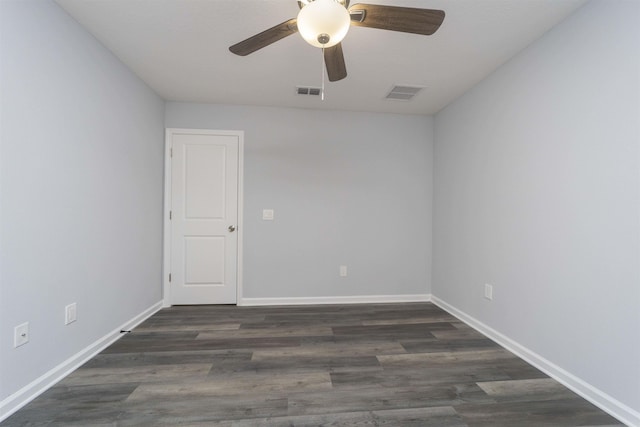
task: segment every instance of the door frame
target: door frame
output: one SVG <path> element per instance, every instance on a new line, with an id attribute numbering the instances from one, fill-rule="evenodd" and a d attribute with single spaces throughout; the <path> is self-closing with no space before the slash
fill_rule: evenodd
<path id="1" fill-rule="evenodd" d="M 172 135 L 177 134 L 196 134 L 238 136 L 238 219 L 236 228 L 238 241 L 237 248 L 237 275 L 236 304 L 241 305 L 242 298 L 243 244 L 243 203 L 244 139 L 244 131 L 229 130 L 196 129 L 176 128 L 165 128 L 165 135 L 164 191 L 164 219 L 163 242 L 163 265 L 162 269 L 163 297 L 163 308 L 172 306 L 169 277 L 171 266 L 171 226 L 170 213 L 172 202 L 171 198 L 172 168 L 171 147 Z"/>

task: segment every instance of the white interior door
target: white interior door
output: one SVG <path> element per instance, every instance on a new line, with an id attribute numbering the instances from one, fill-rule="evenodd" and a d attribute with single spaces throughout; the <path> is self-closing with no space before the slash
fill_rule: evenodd
<path id="1" fill-rule="evenodd" d="M 240 134 L 229 132 L 201 131 L 182 131 L 174 129 L 168 132 L 171 157 L 171 202 L 170 223 L 171 233 L 170 256 L 170 304 L 235 304 L 237 300 L 238 260 L 238 195 Z"/>

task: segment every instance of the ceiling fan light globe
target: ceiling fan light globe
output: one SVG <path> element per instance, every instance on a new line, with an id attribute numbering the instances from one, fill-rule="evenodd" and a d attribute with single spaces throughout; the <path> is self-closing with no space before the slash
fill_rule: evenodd
<path id="1" fill-rule="evenodd" d="M 301 9 L 297 18 L 297 24 L 298 30 L 303 39 L 313 46 L 321 48 L 324 47 L 331 47 L 342 41 L 348 32 L 350 25 L 350 17 L 349 13 L 345 7 L 335 0 L 316 0 L 310 2 Z M 329 35 L 329 41 L 323 44 L 319 40 L 325 40 L 324 35 Z"/>

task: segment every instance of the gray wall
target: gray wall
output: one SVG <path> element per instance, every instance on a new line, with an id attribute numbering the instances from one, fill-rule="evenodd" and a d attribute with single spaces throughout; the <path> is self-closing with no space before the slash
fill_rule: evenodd
<path id="1" fill-rule="evenodd" d="M 639 54 L 640 50 L 639 1 L 592 1 L 435 117 L 434 238 L 433 294 L 636 410 L 640 409 L 640 253 Z M 483 300 L 483 284 L 494 284 L 494 301 Z"/>
<path id="2" fill-rule="evenodd" d="M 19 1 L 1 0 L 1 144 L 0 369 L 0 401 L 161 300 L 161 254 L 163 178 L 163 101 L 56 5 L 48 1 Z M 13 327 L 25 321 L 30 321 L 31 342 L 21 347 L 13 349 Z M 64 306 L 76 301 L 78 322 L 64 327 Z"/>
<path id="3" fill-rule="evenodd" d="M 245 130 L 244 222 L 244 298 L 317 297 L 426 294 L 430 292 L 432 169 L 432 118 L 398 115 L 193 104 L 168 103 L 166 107 L 166 127 Z M 261 221 L 263 208 L 275 209 L 275 222 Z M 348 265 L 348 278 L 338 277 L 338 265 Z"/>

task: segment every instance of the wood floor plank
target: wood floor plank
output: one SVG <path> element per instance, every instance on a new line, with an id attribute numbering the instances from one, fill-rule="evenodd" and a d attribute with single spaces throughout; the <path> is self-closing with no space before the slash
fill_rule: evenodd
<path id="1" fill-rule="evenodd" d="M 314 415 L 326 413 L 327 408 L 332 408 L 332 412 L 358 412 L 370 410 L 378 410 L 449 406 L 453 406 L 465 403 L 495 403 L 494 399 L 490 397 L 475 383 L 467 384 L 451 384 L 416 387 L 409 385 L 397 387 L 389 387 L 381 385 L 360 386 L 355 392 L 353 388 L 335 388 L 331 393 L 315 392 L 298 393 L 289 395 L 289 415 Z"/>
<path id="2" fill-rule="evenodd" d="M 173 426 L 196 425 L 208 426 L 227 425 L 235 425 L 237 420 L 250 419 L 265 419 L 287 416 L 287 399 L 263 394 L 252 394 L 250 395 L 214 396 L 200 397 L 192 395 L 186 396 L 173 396 L 169 398 L 127 401 L 123 406 L 123 410 L 117 422 L 117 426 Z"/>
<path id="3" fill-rule="evenodd" d="M 375 385 L 391 388 L 405 386 L 418 388 L 440 384 L 462 384 L 470 382 L 481 382 L 505 380 L 509 380 L 509 376 L 494 366 L 469 366 L 427 368 L 416 369 L 412 368 L 391 369 L 383 368 L 383 372 L 334 372 L 330 374 L 334 388 L 343 388 L 355 390 Z"/>
<path id="4" fill-rule="evenodd" d="M 441 352 L 445 353 L 460 350 L 466 351 L 471 350 L 490 349 L 501 348 L 500 346 L 491 340 L 486 338 L 479 338 L 461 339 L 449 340 L 437 339 L 434 335 L 434 340 L 415 340 L 409 341 L 401 340 L 401 344 L 408 353 L 432 353 Z"/>
<path id="5" fill-rule="evenodd" d="M 277 426 L 287 427 L 292 426 L 300 427 L 315 426 L 351 426 L 355 427 L 374 426 L 432 427 L 467 427 L 452 407 L 441 407 L 439 408 L 421 408 L 397 409 L 374 411 L 348 412 L 312 415 L 308 416 L 292 416 L 277 418 L 268 418 L 238 421 L 233 423 L 232 426 L 242 427 Z"/>
<path id="6" fill-rule="evenodd" d="M 344 326 L 333 327 L 333 332 L 336 337 L 345 337 L 349 336 L 364 337 L 375 337 L 375 339 L 385 338 L 391 340 L 417 338 L 434 338 L 430 331 L 432 330 L 451 329 L 455 328 L 449 323 L 441 322 L 439 323 L 413 324 L 396 324 L 386 325 L 382 324 L 376 325 L 366 325 Z"/>
<path id="7" fill-rule="evenodd" d="M 492 362 L 502 359 L 512 359 L 517 357 L 513 354 L 501 348 L 497 349 L 470 350 L 466 349 L 459 351 L 444 352 L 424 353 L 410 353 L 378 356 L 379 362 L 385 366 L 414 366 L 427 367 L 441 365 L 448 365 L 465 363 L 469 364 L 487 362 Z"/>
<path id="8" fill-rule="evenodd" d="M 478 382 L 478 386 L 488 395 L 500 401 L 532 401 L 562 399 L 574 399 L 579 397 L 576 394 L 551 378 L 536 378 L 536 379 Z"/>
<path id="9" fill-rule="evenodd" d="M 169 381 L 173 379 L 181 379 L 193 377 L 198 378 L 206 376 L 209 372 L 212 365 L 209 363 L 199 364 L 185 364 L 134 366 L 99 368 L 87 368 L 77 370 L 62 380 L 60 384 L 69 386 L 76 385 L 136 383 L 163 382 Z"/>
<path id="10" fill-rule="evenodd" d="M 540 378 L 548 378 L 548 376 L 541 371 L 526 362 L 521 359 L 512 359 L 514 360 L 505 361 L 500 364 L 500 370 L 508 375 L 509 378 L 513 380 L 531 379 Z"/>
<path id="11" fill-rule="evenodd" d="M 362 342 L 352 343 L 347 341 L 342 343 L 330 342 L 314 345 L 265 349 L 259 349 L 254 351 L 252 360 L 257 361 L 276 358 L 303 357 L 308 357 L 320 355 L 325 356 L 357 356 L 405 354 L 406 352 L 400 343 L 396 342 Z"/>
<path id="12" fill-rule="evenodd" d="M 506 427 L 521 426 L 526 427 L 555 426 L 586 426 L 623 425 L 591 404 L 582 399 L 554 399 L 552 400 L 517 402 L 504 402 L 479 405 L 474 404 L 457 406 L 456 411 L 469 426 L 476 427 Z"/>
<path id="13" fill-rule="evenodd" d="M 198 323 L 180 324 L 173 324 L 169 323 L 165 324 L 145 324 L 136 328 L 137 331 L 141 332 L 148 331 L 165 332 L 196 331 L 200 333 L 222 331 L 239 330 L 241 323 L 212 323 L 208 321 Z"/>
<path id="14" fill-rule="evenodd" d="M 446 341 L 454 341 L 460 339 L 489 339 L 475 330 L 470 328 L 465 328 L 461 329 L 456 326 L 456 323 L 452 322 L 451 324 L 456 329 L 450 330 L 445 330 L 431 331 L 432 335 L 438 339 Z"/>
<path id="15" fill-rule="evenodd" d="M 243 349 L 231 350 L 222 349 L 222 350 L 178 351 L 139 352 L 125 353 L 104 353 L 99 354 L 84 364 L 81 369 L 116 367 L 127 367 L 157 365 L 170 365 L 199 364 L 206 363 L 214 366 L 237 365 L 246 364 L 252 357 L 252 351 Z"/>
<path id="16" fill-rule="evenodd" d="M 360 372 L 381 371 L 382 368 L 377 359 L 371 355 L 366 357 L 360 356 L 347 357 L 343 356 L 338 357 L 317 355 L 315 356 L 289 357 L 283 358 L 274 357 L 265 359 L 234 364 L 214 364 L 211 369 L 209 375 L 227 375 L 247 371 L 267 373 L 273 375 L 277 375 L 289 373 L 305 373 L 322 372 L 326 373 L 341 372 Z"/>
<path id="17" fill-rule="evenodd" d="M 196 339 L 214 340 L 219 339 L 244 338 L 279 337 L 293 337 L 316 336 L 333 336 L 333 332 L 331 328 L 327 327 L 282 327 L 284 328 L 262 329 L 247 329 L 235 330 L 213 331 L 208 331 L 202 332 L 197 335 Z"/>
<path id="18" fill-rule="evenodd" d="M 406 314 L 397 318 L 364 320 L 360 323 L 365 326 L 384 325 L 418 324 L 438 323 L 455 321 L 456 319 L 452 316 L 448 314 L 440 314 L 429 316 L 423 316 L 411 317 L 406 315 Z"/>
<path id="19" fill-rule="evenodd" d="M 108 353 L 139 352 L 170 351 L 229 349 L 277 348 L 284 347 L 294 347 L 300 345 L 300 339 L 296 337 L 262 338 L 250 338 L 246 339 L 240 338 L 235 339 L 213 340 L 197 339 L 185 340 L 166 340 L 160 339 L 153 341 L 142 341 L 138 342 L 132 339 L 127 341 L 121 340 L 115 343 L 103 352 Z"/>
<path id="20" fill-rule="evenodd" d="M 214 380 L 210 379 L 187 382 L 158 383 L 154 384 L 142 384 L 128 397 L 126 401 L 135 401 L 166 400 L 178 395 L 182 398 L 199 398 L 254 394 L 266 394 L 286 391 L 291 392 L 306 390 L 328 390 L 332 388 L 330 376 L 326 373 L 290 374 L 274 376 L 267 373 L 258 373 L 250 371 L 224 377 L 218 376 Z"/>

